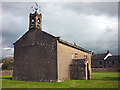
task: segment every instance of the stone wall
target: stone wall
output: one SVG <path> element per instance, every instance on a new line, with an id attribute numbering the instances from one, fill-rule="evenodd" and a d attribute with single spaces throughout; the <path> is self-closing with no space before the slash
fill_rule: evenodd
<path id="1" fill-rule="evenodd" d="M 88 79 L 87 75 L 88 77 L 87 73 L 88 75 L 87 70 L 88 72 L 87 67 L 87 62 L 86 61 L 88 60 L 82 59 L 74 59 L 73 58 L 72 63 L 70 66 L 70 79 L 83 80 L 87 80 Z M 90 76 L 89 75 L 89 77 L 90 77 Z"/>
<path id="2" fill-rule="evenodd" d="M 120 58 L 116 56 L 109 56 L 106 60 L 100 59 L 92 59 L 91 62 L 91 67 L 94 68 L 119 68 L 120 64 Z M 112 59 L 112 57 L 113 57 L 113 58 Z M 115 57 L 115 58 L 114 59 L 114 57 Z"/>
<path id="3" fill-rule="evenodd" d="M 2 75 L 12 75 L 13 74 L 13 70 L 3 70 L 2 73 Z"/>
<path id="4" fill-rule="evenodd" d="M 14 60 L 13 77 L 14 80 L 34 81 L 50 82 L 57 81 L 57 44 L 55 39 L 50 35 L 42 31 L 38 30 L 29 30 L 26 34 L 15 43 Z"/>
<path id="5" fill-rule="evenodd" d="M 94 68 L 104 68 L 104 60 L 93 59 L 95 60 L 93 60 L 92 58 L 91 63 L 91 67 Z M 101 65 L 100 62 L 100 60 L 101 61 Z"/>
<path id="6" fill-rule="evenodd" d="M 85 65 L 84 64 L 82 65 L 71 65 L 70 69 L 71 67 L 70 73 L 70 77 L 71 79 L 82 80 L 86 80 L 86 74 L 85 69 Z"/>
<path id="7" fill-rule="evenodd" d="M 120 72 L 120 69 L 116 68 L 91 68 L 92 70 L 92 72 Z"/>
<path id="8" fill-rule="evenodd" d="M 58 80 L 60 81 L 64 81 L 70 79 L 70 65 L 72 61 L 72 59 L 76 59 L 75 58 L 74 56 L 76 52 L 78 55 L 78 59 L 85 59 L 84 55 L 85 57 L 87 54 L 87 59 L 89 64 L 89 68 L 90 74 L 91 76 L 91 54 L 88 53 L 77 49 L 71 47 L 63 44 L 59 42 L 57 42 L 57 54 L 58 52 L 57 57 L 58 72 Z"/>

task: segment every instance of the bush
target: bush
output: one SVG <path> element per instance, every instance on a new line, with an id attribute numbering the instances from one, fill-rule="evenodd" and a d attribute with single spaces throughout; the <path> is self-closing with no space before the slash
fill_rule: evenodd
<path id="1" fill-rule="evenodd" d="M 2 67 L 2 70 L 13 70 L 13 62 L 7 61 L 9 62 L 3 63 Z"/>

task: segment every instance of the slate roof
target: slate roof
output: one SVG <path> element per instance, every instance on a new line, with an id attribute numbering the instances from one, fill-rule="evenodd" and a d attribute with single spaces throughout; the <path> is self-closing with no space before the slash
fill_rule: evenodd
<path id="1" fill-rule="evenodd" d="M 44 31 L 39 31 L 42 32 L 54 38 L 59 41 L 59 42 L 63 44 L 74 48 L 88 53 L 90 53 L 92 52 L 88 50 L 81 47 L 68 42 L 61 39 L 59 38 L 61 37 L 56 37 Z M 33 31 L 32 30 L 28 30 L 25 34 L 14 43 L 12 44 L 14 45 L 24 36 L 29 32 Z M 35 30 L 37 30 L 36 28 Z M 34 29 L 33 28 L 33 30 L 34 30 Z"/>
<path id="2" fill-rule="evenodd" d="M 79 50 L 89 53 L 90 53 L 92 52 L 88 50 L 81 47 L 68 42 L 61 39 L 59 38 L 61 37 L 56 37 L 44 31 L 41 31 L 53 37 L 54 38 L 55 38 L 61 43 L 72 47 Z"/>
<path id="3" fill-rule="evenodd" d="M 92 60 L 104 60 L 105 56 L 106 58 L 107 53 L 103 53 L 99 54 L 96 54 L 91 57 Z"/>
<path id="4" fill-rule="evenodd" d="M 54 38 L 55 38 L 61 43 L 72 47 L 79 50 L 89 53 L 90 53 L 92 52 L 88 50 L 81 47 L 68 42 L 61 39 L 59 38 L 61 37 L 56 37 L 44 31 L 41 31 L 53 37 Z"/>
<path id="5" fill-rule="evenodd" d="M 115 55 L 114 56 L 110 56 L 105 60 L 120 60 L 120 55 Z"/>
<path id="6" fill-rule="evenodd" d="M 81 47 L 68 42 L 63 40 L 59 38 L 58 41 L 63 44 L 67 45 L 76 49 L 89 53 L 90 53 L 92 52 L 88 50 Z"/>

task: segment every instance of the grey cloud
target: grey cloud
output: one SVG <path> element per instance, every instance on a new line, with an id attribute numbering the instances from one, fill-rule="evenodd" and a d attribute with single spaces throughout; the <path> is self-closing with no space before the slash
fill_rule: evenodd
<path id="1" fill-rule="evenodd" d="M 105 14 L 112 16 L 117 16 L 118 14 L 118 3 L 116 2 L 91 2 L 93 3 L 89 2 L 83 2 L 79 3 L 75 2 L 73 3 L 68 3 L 62 7 L 64 8 L 62 9 L 67 9 L 72 10 L 78 13 L 94 14 L 96 15 Z"/>
<path id="2" fill-rule="evenodd" d="M 83 3 L 79 2 L 81 3 L 39 3 L 41 7 L 43 16 L 43 22 L 42 24 L 43 30 L 53 35 L 57 36 L 61 36 L 61 38 L 67 41 L 72 43 L 76 42 L 77 44 L 78 45 L 89 50 L 94 51 L 97 53 L 102 53 L 106 52 L 107 49 L 111 49 L 111 50 L 113 54 L 117 54 L 117 30 L 116 32 L 117 26 L 114 26 L 114 24 L 111 24 L 112 28 L 108 26 L 108 27 L 102 29 L 96 25 L 98 23 L 93 21 L 95 20 L 91 20 L 91 18 L 96 19 L 102 19 L 100 15 L 104 14 L 108 14 L 104 16 L 109 18 L 107 19 L 109 20 L 110 19 L 111 21 L 108 22 L 112 22 L 111 18 L 111 17 L 116 19 L 117 18 L 113 16 L 117 16 L 117 8 L 116 3 Z M 34 5 L 34 3 L 3 3 L 2 6 L 3 12 L 2 16 L 3 14 L 2 20 L 3 18 L 2 25 L 3 23 L 2 33 L 3 43 L 4 48 L 9 47 L 9 48 L 13 48 L 13 46 L 12 44 L 19 38 L 28 30 L 29 22 L 29 14 L 31 11 L 30 7 Z M 13 54 L 13 50 L 12 52 L 11 50 L 12 54 L 11 54 L 9 50 L 7 53 L 6 49 L 3 53 L 4 58 L 7 55 L 11 55 Z M 85 15 L 82 15 L 82 13 L 85 13 Z M 101 21 L 100 23 L 104 25 Z M 93 15 L 92 17 L 89 15 Z M 84 18 L 87 17 L 88 19 Z"/>

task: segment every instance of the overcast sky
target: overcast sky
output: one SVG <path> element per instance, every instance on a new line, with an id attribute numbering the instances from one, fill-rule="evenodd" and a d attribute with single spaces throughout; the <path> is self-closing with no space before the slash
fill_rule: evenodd
<path id="1" fill-rule="evenodd" d="M 71 2 L 57 3 L 50 2 L 52 3 L 42 2 L 38 2 L 38 3 L 41 8 L 41 12 L 43 16 L 42 19 L 42 25 L 43 31 L 44 31 L 51 34 L 55 36 L 60 36 L 61 38 L 62 39 L 71 43 L 75 43 L 79 46 L 92 51 L 96 53 L 106 53 L 109 48 L 110 52 L 114 55 L 118 54 L 118 3 L 116 2 Z M 14 48 L 13 43 L 21 37 L 24 33 L 28 31 L 29 25 L 29 13 L 32 12 L 31 6 L 35 6 L 35 2 L 26 2 L 22 3 L 18 2 L 19 3 L 9 2 L 3 2 L 2 5 L 2 56 L 3 58 L 11 56 L 13 56 L 14 50 Z"/>

